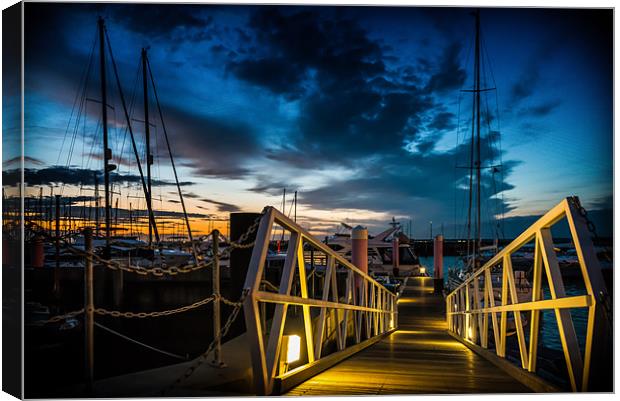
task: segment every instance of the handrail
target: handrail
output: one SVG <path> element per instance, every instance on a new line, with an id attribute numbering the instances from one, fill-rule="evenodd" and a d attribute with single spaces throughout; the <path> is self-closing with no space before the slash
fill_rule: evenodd
<path id="1" fill-rule="evenodd" d="M 254 382 L 257 394 L 272 394 L 276 380 L 300 374 L 311 367 L 315 367 L 326 357 L 324 347 L 327 340 L 326 333 L 328 313 L 334 311 L 336 323 L 336 351 L 329 355 L 331 361 L 340 353 L 345 354 L 348 348 L 393 331 L 397 324 L 397 307 L 396 296 L 386 288 L 283 214 L 272 207 L 267 207 L 260 222 L 244 288 L 247 294 L 244 303 L 244 313 L 252 360 Z M 291 232 L 278 292 L 268 292 L 260 289 L 271 235 L 274 223 Z M 306 357 L 291 371 L 283 363 L 284 329 L 289 305 L 301 307 L 303 318 L 303 333 L 300 333 Z M 304 243 L 310 244 L 317 251 L 325 254 L 327 264 L 322 287 L 321 299 L 311 298 L 308 293 L 304 249 Z M 347 272 L 344 300 L 338 295 L 337 266 L 343 267 Z M 266 304 L 274 304 L 274 312 L 269 332 L 262 326 L 267 324 L 262 307 Z M 296 270 L 298 274 L 300 296 L 290 295 Z M 354 345 L 347 344 L 347 330 L 351 319 L 354 327 Z M 310 308 L 318 309 L 318 316 L 312 316 Z"/>
<path id="2" fill-rule="evenodd" d="M 508 312 L 513 312 L 522 368 L 535 373 L 537 357 L 541 310 L 554 310 L 557 322 L 572 391 L 587 391 L 593 354 L 593 340 L 603 331 L 610 333 L 609 322 L 605 317 L 604 304 L 608 295 L 594 247 L 588 231 L 587 220 L 579 212 L 580 206 L 578 197 L 568 197 L 549 211 L 476 271 L 446 297 L 446 312 L 449 330 L 466 341 L 488 348 L 489 344 L 489 314 L 491 314 L 492 332 L 497 356 L 505 358 L 508 318 Z M 577 255 L 586 290 L 586 295 L 567 296 L 554 247 L 551 226 L 566 218 Z M 530 241 L 535 241 L 533 276 L 531 301 L 520 302 L 510 256 Z M 570 312 L 574 308 L 588 308 L 588 320 L 583 359 Z M 501 268 L 501 305 L 496 305 L 492 274 L 493 268 Z M 542 289 L 542 271 L 546 273 L 551 299 L 544 299 Z M 522 313 L 529 313 L 530 335 L 527 344 Z M 497 312 L 501 316 L 498 322 Z"/>

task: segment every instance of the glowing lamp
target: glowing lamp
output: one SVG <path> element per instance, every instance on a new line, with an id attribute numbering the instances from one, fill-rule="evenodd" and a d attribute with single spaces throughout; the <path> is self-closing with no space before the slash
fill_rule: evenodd
<path id="1" fill-rule="evenodd" d="M 419 273 L 421 274 L 425 274 L 426 272 L 426 268 L 424 267 L 420 267 L 419 269 Z"/>
<path id="2" fill-rule="evenodd" d="M 300 359 L 301 341 L 300 336 L 296 335 L 286 336 L 287 342 L 287 346 L 286 363 L 289 364 L 297 361 Z"/>

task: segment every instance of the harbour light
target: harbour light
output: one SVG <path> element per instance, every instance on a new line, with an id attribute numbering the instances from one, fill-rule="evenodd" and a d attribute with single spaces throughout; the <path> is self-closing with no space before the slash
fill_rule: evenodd
<path id="1" fill-rule="evenodd" d="M 298 361 L 300 358 L 301 338 L 297 335 L 289 335 L 291 336 L 286 336 L 287 340 L 287 350 L 286 363 L 289 364 Z"/>

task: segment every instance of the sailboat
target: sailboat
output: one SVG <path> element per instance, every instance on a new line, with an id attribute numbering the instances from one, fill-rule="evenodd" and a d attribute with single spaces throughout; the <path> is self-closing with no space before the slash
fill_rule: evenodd
<path id="1" fill-rule="evenodd" d="M 144 123 L 144 154 L 140 154 L 132 120 L 133 99 L 128 106 L 124 94 L 104 19 L 100 16 L 97 22 L 97 35 L 94 40 L 88 67 L 78 89 L 81 101 L 75 120 L 76 128 L 86 112 L 84 105 L 87 100 L 100 104 L 100 122 L 97 126 L 96 134 L 102 137 L 93 139 L 92 150 L 88 160 L 99 158 L 103 161 L 100 171 L 94 174 L 95 227 L 94 250 L 106 259 L 127 262 L 144 267 L 153 267 L 163 265 L 170 267 L 198 263 L 200 257 L 192 232 L 160 103 L 153 72 L 149 61 L 147 48 L 142 49 L 140 55 L 140 67 L 142 74 L 143 121 L 137 120 Z M 165 221 L 156 221 L 154 207 L 152 168 L 154 161 L 151 133 L 152 119 L 149 115 L 150 97 L 154 97 L 160 126 L 163 134 L 174 177 L 185 225 L 188 242 L 182 241 L 186 237 L 177 236 L 177 241 L 164 241 L 160 230 Z M 116 109 L 109 102 L 110 89 L 115 89 L 121 104 L 123 118 L 133 154 L 132 163 L 138 168 L 141 196 L 134 197 L 146 203 L 146 218 L 148 222 L 148 233 L 146 241 L 141 241 L 134 233 L 134 226 L 137 231 L 144 217 L 142 211 L 133 209 L 130 202 L 129 217 L 129 236 L 126 232 L 127 228 L 118 225 L 119 210 L 118 203 L 121 193 L 113 188 L 113 173 L 119 169 L 114 159 L 123 160 L 122 147 L 112 146 L 109 136 L 113 127 L 118 125 L 116 121 L 111 121 L 109 112 Z M 88 80 L 97 43 L 99 52 L 99 99 L 95 100 L 86 98 Z M 103 223 L 100 223 L 99 175 L 103 175 Z M 73 243 L 78 248 L 84 246 L 83 239 L 78 235 L 80 230 L 75 230 Z M 81 218 L 86 225 L 92 224 L 90 209 L 87 218 L 85 214 Z M 97 143 L 102 143 L 101 156 L 95 155 Z M 113 155 L 113 148 L 122 150 L 120 155 Z M 70 261 L 69 265 L 79 265 L 83 262 Z M 69 152 L 73 151 L 74 137 Z M 116 202 L 112 208 L 114 194 Z"/>
<path id="2" fill-rule="evenodd" d="M 496 176 L 502 174 L 501 150 L 497 152 L 499 160 L 496 160 L 492 146 L 495 134 L 491 127 L 491 122 L 494 118 L 491 114 L 488 104 L 488 92 L 496 92 L 496 86 L 494 80 L 490 86 L 485 71 L 491 67 L 485 65 L 484 61 L 488 60 L 483 52 L 484 49 L 480 26 L 480 11 L 474 11 L 475 22 L 475 28 L 473 84 L 472 88 L 462 89 L 461 93 L 472 94 L 471 129 L 468 145 L 469 151 L 469 162 L 466 168 L 468 172 L 466 178 L 468 183 L 467 200 L 467 213 L 466 234 L 467 240 L 466 253 L 463 257 L 463 268 L 454 267 L 448 270 L 448 284 L 450 289 L 457 287 L 473 272 L 479 269 L 499 251 L 499 236 L 501 232 L 501 224 L 498 220 L 504 213 L 500 210 L 504 202 L 497 208 L 499 202 L 497 189 Z M 485 188 L 484 180 L 491 179 L 491 191 L 494 198 L 496 209 L 493 213 L 488 213 L 491 227 L 495 237 L 492 245 L 483 246 L 483 213 L 483 200 Z M 531 286 L 526 277 L 524 271 L 515 271 L 519 300 L 531 299 Z M 494 287 L 501 282 L 500 273 L 492 271 L 492 279 Z M 488 148 L 486 159 L 483 155 L 483 142 L 484 148 Z M 494 290 L 496 297 L 500 297 L 500 291 Z M 481 132 L 486 129 L 486 136 Z"/>

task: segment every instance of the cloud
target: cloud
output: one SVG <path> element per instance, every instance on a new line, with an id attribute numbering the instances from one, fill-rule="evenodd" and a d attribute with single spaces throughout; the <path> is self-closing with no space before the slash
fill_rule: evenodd
<path id="1" fill-rule="evenodd" d="M 533 94 L 536 89 L 536 85 L 540 82 L 540 75 L 538 69 L 535 65 L 531 64 L 525 68 L 523 72 L 519 78 L 512 86 L 510 92 L 513 102 L 517 103 L 529 97 Z"/>
<path id="2" fill-rule="evenodd" d="M 99 176 L 100 184 L 103 183 L 102 173 L 97 170 L 59 166 L 45 167 L 47 168 L 33 169 L 28 168 L 24 169 L 24 180 L 29 185 L 52 185 L 56 184 L 79 185 L 94 185 L 94 177 L 96 173 Z M 140 183 L 141 181 L 139 175 L 113 173 L 109 175 L 111 183 L 125 184 Z M 19 182 L 20 178 L 20 173 L 17 168 L 12 170 L 3 170 L 3 182 L 9 185 L 13 185 Z M 152 185 L 157 186 L 169 186 L 176 185 L 175 182 L 164 180 L 152 180 Z M 182 181 L 178 184 L 182 186 L 190 186 L 196 184 L 191 181 Z"/>
<path id="3" fill-rule="evenodd" d="M 216 206 L 218 211 L 221 212 L 238 212 L 242 210 L 237 206 L 229 203 L 227 203 L 213 200 L 205 198 L 202 198 L 201 201 L 207 203 L 211 204 Z"/>
<path id="4" fill-rule="evenodd" d="M 426 91 L 440 93 L 460 89 L 464 84 L 466 77 L 466 71 L 461 65 L 460 55 L 461 51 L 461 47 L 460 43 L 455 42 L 445 48 L 443 54 L 438 63 L 440 70 L 432 75 L 426 87 Z"/>
<path id="5" fill-rule="evenodd" d="M 114 21 L 121 24 L 131 31 L 141 34 L 154 41 L 164 38 L 168 39 L 198 41 L 209 38 L 207 28 L 213 24 L 213 16 L 202 16 L 201 12 L 205 9 L 199 5 L 159 4 L 155 5 L 143 4 L 122 4 L 115 7 L 110 7 Z"/>
<path id="6" fill-rule="evenodd" d="M 448 112 L 440 112 L 435 114 L 432 121 L 428 126 L 428 128 L 433 129 L 438 131 L 449 130 L 456 128 L 454 121 L 455 116 L 454 113 Z"/>
<path id="7" fill-rule="evenodd" d="M 541 103 L 537 105 L 524 109 L 523 111 L 535 117 L 544 117 L 550 114 L 558 108 L 562 103 L 561 99 L 556 99 Z"/>

